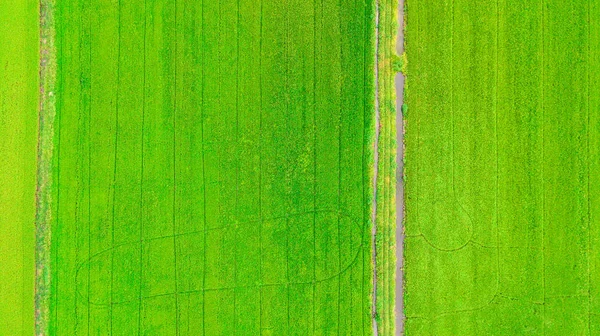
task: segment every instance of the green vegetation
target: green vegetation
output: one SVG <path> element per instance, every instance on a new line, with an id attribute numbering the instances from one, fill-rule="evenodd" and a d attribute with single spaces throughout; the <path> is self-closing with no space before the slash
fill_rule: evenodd
<path id="1" fill-rule="evenodd" d="M 36 1 L 8 1 L 0 0 L 0 155 L 2 159 L 0 163 L 0 335 L 32 335 L 34 331 L 34 280 L 36 180 L 36 163 L 38 91 L 38 57 L 39 33 L 38 6 Z"/>
<path id="2" fill-rule="evenodd" d="M 396 53 L 397 13 L 397 0 L 379 0 L 378 5 L 378 28 L 377 53 L 378 83 L 377 87 L 379 122 L 377 191 L 377 206 L 375 210 L 377 227 L 376 240 L 376 259 L 377 289 L 376 316 L 379 335 L 396 335 L 395 325 L 396 309 L 395 287 L 396 275 L 396 133 L 396 105 L 395 76 L 397 69 L 398 57 Z"/>
<path id="3" fill-rule="evenodd" d="M 57 97 L 52 169 L 52 233 L 49 331 L 51 335 L 176 335 L 330 335 L 371 334 L 372 249 L 371 232 L 374 108 L 374 2 L 366 1 L 239 0 L 235 1 L 155 1 L 59 0 L 56 4 Z"/>
<path id="4" fill-rule="evenodd" d="M 600 1 L 520 0 L 448 0 L 430 1 L 410 0 L 407 5 L 408 103 L 406 145 L 406 276 L 405 293 L 406 335 L 595 335 L 600 332 L 599 212 L 600 180 L 600 116 L 598 86 L 600 75 Z"/>

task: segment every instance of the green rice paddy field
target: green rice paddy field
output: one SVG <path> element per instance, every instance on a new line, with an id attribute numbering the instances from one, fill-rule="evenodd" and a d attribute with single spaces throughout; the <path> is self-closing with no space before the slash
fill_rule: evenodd
<path id="1" fill-rule="evenodd" d="M 392 0 L 289 0 L 119 1 L 97 0 L 51 1 L 10 3 L 0 0 L 0 213 L 0 335 L 32 335 L 35 321 L 41 335 L 372 335 L 374 311 L 379 335 L 394 335 L 395 223 L 395 96 L 393 76 L 400 63 L 395 53 L 396 3 Z M 600 335 L 600 8 L 599 0 L 406 0 L 406 28 L 405 155 L 404 331 L 406 335 Z M 35 255 L 37 259 L 36 318 L 34 314 Z"/>
<path id="2" fill-rule="evenodd" d="M 0 0 L 0 158 L 0 237 L 0 335 L 32 335 L 34 331 L 34 292 L 35 220 L 36 164 L 38 93 L 38 65 L 39 61 L 38 42 L 39 26 L 37 1 L 27 0 L 14 2 Z"/>
<path id="3" fill-rule="evenodd" d="M 230 0 L 127 1 L 83 0 L 56 2 L 56 116 L 54 120 L 51 199 L 50 306 L 47 318 L 49 335 L 368 335 L 372 333 L 373 264 L 371 239 L 375 77 L 375 5 L 374 1 Z"/>
<path id="4" fill-rule="evenodd" d="M 438 0 L 434 1 L 408 0 L 407 5 L 407 29 L 408 75 L 406 125 L 406 197 L 405 293 L 406 335 L 599 335 L 600 330 L 600 90 L 600 2 L 595 0 L 573 1 L 545 0 Z"/>

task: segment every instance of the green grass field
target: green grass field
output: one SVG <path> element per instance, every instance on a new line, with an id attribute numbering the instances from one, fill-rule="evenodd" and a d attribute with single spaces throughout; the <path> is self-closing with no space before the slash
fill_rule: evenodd
<path id="1" fill-rule="evenodd" d="M 375 79 L 374 2 L 354 0 L 328 1 L 275 0 L 157 1 L 58 0 L 56 6 L 57 93 L 52 166 L 52 227 L 49 335 L 368 335 L 372 333 L 371 313 L 373 281 L 371 230 Z"/>
<path id="2" fill-rule="evenodd" d="M 409 0 L 407 4 L 408 102 L 406 145 L 406 274 L 405 293 L 406 335 L 597 335 L 600 331 L 600 217 L 600 115 L 598 86 L 600 77 L 600 1 L 520 0 L 439 0 L 433 1 Z"/>
<path id="3" fill-rule="evenodd" d="M 0 155 L 2 159 L 0 163 L 0 335 L 32 335 L 34 331 L 34 282 L 35 266 L 34 262 L 35 250 L 36 163 L 38 92 L 38 64 L 39 26 L 37 2 L 28 0 L 15 2 L 0 0 Z"/>
<path id="4" fill-rule="evenodd" d="M 379 335 L 395 335 L 395 193 L 396 145 L 394 73 L 401 61 L 395 54 L 396 8 L 395 0 L 214 0 L 194 1 L 46 0 L 10 3 L 0 0 L 0 295 L 0 335 L 32 335 L 35 321 L 42 335 L 372 335 L 374 312 Z M 406 194 L 404 311 L 406 335 L 595 335 L 600 333 L 600 85 L 600 0 L 407 0 L 406 50 L 405 167 Z M 37 258 L 37 312 L 33 307 Z"/>

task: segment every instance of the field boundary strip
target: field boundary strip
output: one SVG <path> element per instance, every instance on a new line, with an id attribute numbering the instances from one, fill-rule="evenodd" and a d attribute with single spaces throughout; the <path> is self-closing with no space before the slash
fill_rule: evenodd
<path id="1" fill-rule="evenodd" d="M 38 155 L 36 202 L 36 218 L 35 225 L 36 245 L 35 256 L 36 260 L 35 281 L 35 335 L 48 335 L 48 329 L 50 285 L 51 272 L 50 257 L 51 234 L 50 230 L 51 222 L 52 159 L 53 155 L 53 148 L 54 120 L 56 114 L 55 97 L 56 60 L 54 15 L 54 0 L 40 0 L 40 93 L 38 121 Z"/>
<path id="2" fill-rule="evenodd" d="M 377 36 L 376 57 L 377 61 L 376 78 L 376 90 L 377 140 L 375 165 L 377 170 L 374 199 L 375 253 L 374 259 L 375 267 L 375 289 L 374 310 L 376 335 L 395 335 L 397 330 L 396 321 L 396 271 L 398 261 L 396 257 L 397 240 L 396 233 L 396 201 L 397 143 L 396 139 L 397 133 L 396 96 L 395 79 L 398 66 L 399 57 L 396 52 L 396 48 L 398 29 L 398 0 L 377 0 L 377 23 L 376 32 Z"/>

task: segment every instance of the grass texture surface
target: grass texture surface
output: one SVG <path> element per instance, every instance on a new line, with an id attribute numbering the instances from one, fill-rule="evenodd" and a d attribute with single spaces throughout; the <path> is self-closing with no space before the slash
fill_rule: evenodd
<path id="1" fill-rule="evenodd" d="M 372 334 L 372 307 L 373 273 L 371 231 L 375 87 L 375 5 L 373 1 L 230 0 L 212 1 L 156 1 L 56 0 L 55 7 L 57 73 L 52 165 L 49 335 L 368 335 Z"/>
<path id="2" fill-rule="evenodd" d="M 399 58 L 396 54 L 397 12 L 398 0 L 377 0 L 377 51 L 377 104 L 376 108 L 378 117 L 377 170 L 376 207 L 375 211 L 376 233 L 376 300 L 375 307 L 378 335 L 396 335 L 396 300 L 395 296 L 396 276 L 396 151 L 396 101 L 395 78 Z"/>
<path id="3" fill-rule="evenodd" d="M 407 42 L 408 64 L 406 144 L 406 281 L 405 285 L 406 335 L 597 335 L 600 331 L 599 207 L 600 201 L 600 116 L 598 87 L 600 76 L 600 5 L 599 1 L 518 0 L 437 0 L 433 1 L 411 0 L 407 4 Z"/>
<path id="4" fill-rule="evenodd" d="M 396 335 L 396 300 L 395 296 L 396 288 L 396 164 L 396 100 L 395 77 L 399 58 L 396 54 L 396 35 L 398 28 L 398 0 L 378 0 L 377 5 L 377 51 L 377 96 L 376 111 L 378 119 L 377 150 L 376 206 L 374 211 L 375 215 L 376 229 L 375 239 L 376 249 L 375 265 L 376 269 L 375 316 L 378 335 Z"/>
<path id="5" fill-rule="evenodd" d="M 36 163 L 38 92 L 38 64 L 39 26 L 37 2 L 28 0 L 15 2 L 0 0 L 0 155 L 1 159 L 0 164 L 0 335 L 32 335 L 34 331 L 34 281 L 36 181 Z"/>

